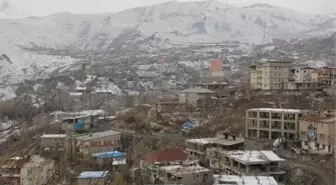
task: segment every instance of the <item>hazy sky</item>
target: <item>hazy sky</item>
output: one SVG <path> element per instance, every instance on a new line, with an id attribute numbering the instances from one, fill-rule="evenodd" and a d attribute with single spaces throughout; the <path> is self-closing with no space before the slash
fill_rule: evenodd
<path id="1" fill-rule="evenodd" d="M 139 6 L 156 4 L 171 1 L 169 0 L 8 0 L 11 1 L 21 1 L 21 4 L 27 12 L 31 13 L 36 16 L 42 16 L 47 15 L 58 12 L 83 13 L 97 13 L 116 12 L 135 7 Z M 281 6 L 285 8 L 289 8 L 297 11 L 316 14 L 330 14 L 335 13 L 336 5 L 334 0 L 218 0 L 220 1 L 228 3 L 232 5 L 240 6 L 244 6 L 249 5 L 256 3 L 265 3 L 273 5 Z M 189 1 L 187 0 L 177 0 L 180 1 Z"/>

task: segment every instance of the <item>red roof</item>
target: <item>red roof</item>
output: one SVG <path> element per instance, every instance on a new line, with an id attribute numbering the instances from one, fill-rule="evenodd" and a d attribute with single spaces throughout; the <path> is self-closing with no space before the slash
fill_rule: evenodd
<path id="1" fill-rule="evenodd" d="M 216 59 L 218 60 L 213 60 L 215 61 L 211 62 L 211 72 L 214 72 L 223 71 L 223 61 L 219 59 Z"/>
<path id="2" fill-rule="evenodd" d="M 167 148 L 166 150 L 153 152 L 147 155 L 147 156 L 145 159 L 145 161 L 149 163 L 159 162 L 164 163 L 162 162 L 166 162 L 183 161 L 187 159 L 187 155 L 184 151 L 184 148 Z"/>

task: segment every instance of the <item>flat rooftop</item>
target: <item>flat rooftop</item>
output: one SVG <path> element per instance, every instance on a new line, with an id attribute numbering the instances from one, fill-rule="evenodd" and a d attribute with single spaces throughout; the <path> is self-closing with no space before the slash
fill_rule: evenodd
<path id="1" fill-rule="evenodd" d="M 76 178 L 81 179 L 90 179 L 103 178 L 110 172 L 106 171 L 84 171 Z"/>
<path id="2" fill-rule="evenodd" d="M 254 111 L 269 112 L 280 112 L 295 113 L 302 113 L 311 112 L 308 110 L 293 109 L 289 109 L 273 108 L 252 108 L 254 109 L 249 109 L 246 111 Z"/>
<path id="3" fill-rule="evenodd" d="M 66 138 L 66 134 L 44 134 L 39 138 L 45 138 L 43 139 L 48 138 L 56 139 L 59 138 Z"/>
<path id="4" fill-rule="evenodd" d="M 225 175 L 214 175 L 214 184 L 212 185 L 278 185 L 278 184 L 274 178 L 275 177 L 267 176 L 243 176 Z"/>
<path id="5" fill-rule="evenodd" d="M 285 160 L 281 158 L 276 155 L 273 151 L 267 150 L 262 150 L 260 151 L 230 151 L 226 152 L 226 155 L 235 160 L 244 164 L 263 164 L 273 162 L 280 162 Z"/>
<path id="6" fill-rule="evenodd" d="M 189 174 L 194 174 L 207 172 L 211 172 L 212 171 L 208 169 L 200 166 L 186 166 L 178 165 L 174 165 L 172 166 L 167 166 L 161 167 L 162 170 L 166 172 L 170 173 L 176 176 L 184 175 Z"/>
<path id="7" fill-rule="evenodd" d="M 214 137 L 212 138 L 208 138 L 192 139 L 188 139 L 185 141 L 189 143 L 202 144 L 216 144 L 229 146 L 237 144 L 244 143 L 244 138 L 240 137 L 236 137 L 234 141 L 230 136 L 228 139 L 226 139 L 223 137 Z"/>
<path id="8" fill-rule="evenodd" d="M 76 139 L 80 140 L 84 140 L 84 141 L 88 140 L 97 139 L 110 136 L 116 135 L 120 134 L 120 132 L 112 130 L 108 130 L 110 131 L 100 132 L 98 132 L 90 134 L 89 134 L 82 136 L 76 137 Z"/>

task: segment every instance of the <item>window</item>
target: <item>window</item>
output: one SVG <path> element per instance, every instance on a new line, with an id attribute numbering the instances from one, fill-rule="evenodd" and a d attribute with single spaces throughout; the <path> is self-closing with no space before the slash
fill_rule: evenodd
<path id="1" fill-rule="evenodd" d="M 199 174 L 198 175 L 197 173 L 196 178 L 199 178 Z"/>
<path id="2" fill-rule="evenodd" d="M 28 169 L 27 172 L 28 174 L 32 173 L 32 169 Z"/>

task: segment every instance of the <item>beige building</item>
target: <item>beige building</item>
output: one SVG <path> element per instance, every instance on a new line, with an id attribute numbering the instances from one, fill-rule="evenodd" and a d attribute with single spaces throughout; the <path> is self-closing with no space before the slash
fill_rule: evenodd
<path id="1" fill-rule="evenodd" d="M 168 184 L 174 184 L 193 185 L 212 185 L 213 183 L 213 175 L 212 171 L 206 168 L 199 166 L 189 166 L 176 165 L 172 166 L 165 166 L 160 168 L 159 173 L 160 178 L 163 183 Z"/>
<path id="2" fill-rule="evenodd" d="M 299 121 L 305 114 L 310 112 L 305 110 L 291 109 L 264 108 L 253 108 L 255 109 L 250 109 L 246 111 L 246 137 L 253 137 L 270 139 L 274 140 L 281 137 L 294 141 L 299 138 Z"/>
<path id="3" fill-rule="evenodd" d="M 274 152 L 266 150 L 256 151 L 246 151 L 240 150 L 242 151 L 224 151 L 217 154 L 217 157 L 210 160 L 210 163 L 213 169 L 218 169 L 224 172 L 229 175 L 248 175 L 269 176 L 273 176 L 276 180 L 282 181 L 283 175 L 286 173 L 280 169 L 280 162 L 284 161 L 284 159 L 278 157 Z"/>
<path id="4" fill-rule="evenodd" d="M 288 83 L 289 75 L 289 71 L 292 65 L 291 62 L 286 61 L 282 61 L 271 60 L 259 65 L 254 65 L 250 67 L 250 88 L 253 90 L 274 91 L 274 90 L 287 89 L 286 84 Z"/>
<path id="5" fill-rule="evenodd" d="M 94 184 L 95 185 L 105 185 L 109 183 L 111 181 L 109 172 L 107 171 L 83 171 L 77 178 L 77 185 L 90 185 Z"/>
<path id="6" fill-rule="evenodd" d="M 322 89 L 322 85 L 318 80 L 317 76 L 316 69 L 308 67 L 295 67 L 290 69 L 289 77 L 289 81 L 287 85 L 288 90 L 291 91 L 297 91 L 297 94 L 299 94 L 303 92 L 304 90 L 309 91 L 323 90 Z"/>
<path id="7" fill-rule="evenodd" d="M 335 148 L 335 141 L 336 137 L 335 132 L 336 111 L 326 111 L 322 113 L 316 113 L 305 116 L 304 119 L 300 120 L 299 124 L 300 132 L 300 139 L 302 148 L 308 150 L 309 152 L 332 153 Z"/>
<path id="8" fill-rule="evenodd" d="M 212 97 L 216 97 L 217 95 L 217 93 L 213 91 L 204 88 L 198 87 L 192 87 L 194 88 L 189 88 L 184 90 L 180 92 L 179 97 L 179 102 L 182 104 L 186 104 L 187 106 L 198 107 L 203 105 L 203 103 L 205 103 L 211 100 Z"/>
<path id="9" fill-rule="evenodd" d="M 47 150 L 58 150 L 62 149 L 63 150 L 65 149 L 66 141 L 66 134 L 43 134 L 40 138 L 40 145 L 42 149 Z"/>
<path id="10" fill-rule="evenodd" d="M 7 164 L 1 167 L 1 176 L 3 180 L 7 183 L 11 185 L 43 185 L 47 183 L 47 182 L 51 182 L 51 178 L 55 171 L 54 162 L 53 160 L 46 159 L 36 155 L 31 156 L 23 157 L 17 157 L 11 158 Z"/>

